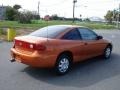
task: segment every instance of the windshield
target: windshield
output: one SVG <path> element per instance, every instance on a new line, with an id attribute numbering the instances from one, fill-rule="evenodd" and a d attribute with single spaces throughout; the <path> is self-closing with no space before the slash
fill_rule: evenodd
<path id="1" fill-rule="evenodd" d="M 63 26 L 57 25 L 59 26 L 55 25 L 57 26 L 50 26 L 42 28 L 34 32 L 33 32 L 30 34 L 28 35 L 39 37 L 43 37 L 48 38 L 46 37 L 50 38 L 54 38 L 62 32 L 66 30 L 68 27 L 67 26 Z"/>

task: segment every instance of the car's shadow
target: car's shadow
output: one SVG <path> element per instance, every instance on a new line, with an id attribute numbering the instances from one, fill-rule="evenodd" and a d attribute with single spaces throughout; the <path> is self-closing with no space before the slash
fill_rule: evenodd
<path id="1" fill-rule="evenodd" d="M 119 61 L 120 56 L 120 55 L 119 55 L 115 53 L 114 52 L 109 60 L 105 60 L 99 57 L 88 60 L 84 62 L 78 63 L 74 65 L 72 70 L 66 75 L 62 76 L 56 76 L 53 72 L 52 70 L 40 69 L 35 68 L 27 67 L 22 71 L 25 72 L 30 76 L 31 76 L 31 77 L 46 83 L 55 85 L 59 86 L 76 87 L 86 87 L 100 82 L 106 79 L 108 79 L 116 76 L 120 74 L 120 59 Z"/>

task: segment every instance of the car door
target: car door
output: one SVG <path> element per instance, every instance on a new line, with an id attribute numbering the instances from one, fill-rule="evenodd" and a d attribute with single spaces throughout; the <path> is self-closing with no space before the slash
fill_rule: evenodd
<path id="1" fill-rule="evenodd" d="M 83 52 L 84 49 L 82 48 L 84 45 L 84 43 L 81 39 L 80 34 L 77 28 L 75 28 L 71 30 L 65 34 L 62 38 L 63 40 L 64 38 L 64 42 L 65 40 L 67 47 L 68 45 L 68 50 L 70 50 L 72 52 L 74 61 L 76 62 L 84 59 L 85 55 L 84 57 L 85 54 Z M 64 46 L 65 48 L 65 45 Z"/>
<path id="2" fill-rule="evenodd" d="M 84 42 L 84 47 L 83 45 L 84 50 L 85 51 L 83 51 L 85 55 L 84 54 L 85 58 L 95 57 L 94 56 L 100 55 L 103 48 L 102 45 L 101 40 L 98 40 L 97 37 L 98 35 L 94 32 L 91 30 L 87 28 L 78 28 L 83 42 Z"/>

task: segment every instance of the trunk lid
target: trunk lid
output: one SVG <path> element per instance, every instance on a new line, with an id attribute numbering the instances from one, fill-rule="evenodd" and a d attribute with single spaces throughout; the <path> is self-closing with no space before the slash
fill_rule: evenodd
<path id="1" fill-rule="evenodd" d="M 37 45 L 44 45 L 46 44 L 47 38 L 38 37 L 32 36 L 19 36 L 21 37 L 16 37 L 14 42 L 14 46 L 17 51 L 23 53 L 32 54 L 36 49 Z M 39 47 L 40 47 L 41 46 L 39 46 Z"/>

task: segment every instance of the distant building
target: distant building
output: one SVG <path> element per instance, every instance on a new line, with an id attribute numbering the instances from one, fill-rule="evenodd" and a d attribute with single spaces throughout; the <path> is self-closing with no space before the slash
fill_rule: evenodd
<path id="1" fill-rule="evenodd" d="M 4 20 L 5 18 L 6 6 L 0 6 L 0 20 Z"/>
<path id="2" fill-rule="evenodd" d="M 52 18 L 48 15 L 46 15 L 44 18 L 45 21 L 48 21 Z"/>
<path id="3" fill-rule="evenodd" d="M 95 22 L 105 22 L 105 20 L 99 17 L 90 17 L 89 20 Z"/>

